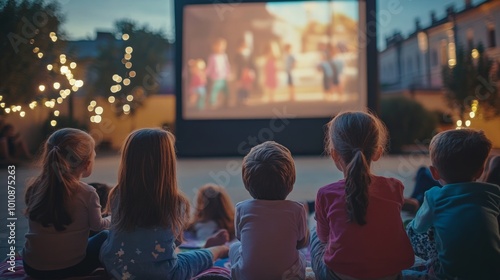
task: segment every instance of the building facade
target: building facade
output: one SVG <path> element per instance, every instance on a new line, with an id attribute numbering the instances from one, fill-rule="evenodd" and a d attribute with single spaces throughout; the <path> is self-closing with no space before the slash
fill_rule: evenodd
<path id="1" fill-rule="evenodd" d="M 449 6 L 446 11 L 446 16 L 438 19 L 435 12 L 431 12 L 431 25 L 426 27 L 421 26 L 419 18 L 415 19 L 415 30 L 406 37 L 398 31 L 386 38 L 386 48 L 379 53 L 379 65 L 381 89 L 383 93 L 420 90 L 437 91 L 443 88 L 441 73 L 444 66 L 454 66 L 456 62 L 456 53 L 458 48 L 462 48 L 475 57 L 474 49 L 480 45 L 484 47 L 486 55 L 491 59 L 500 61 L 500 0 L 487 0 L 474 6 L 470 0 L 465 0 L 465 7 L 459 11 L 453 6 Z"/>

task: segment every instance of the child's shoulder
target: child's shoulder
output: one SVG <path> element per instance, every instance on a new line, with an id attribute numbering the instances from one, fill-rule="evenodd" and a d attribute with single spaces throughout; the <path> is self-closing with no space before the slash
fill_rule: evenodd
<path id="1" fill-rule="evenodd" d="M 235 208 L 255 208 L 253 207 L 265 208 L 267 207 L 275 209 L 278 208 L 301 208 L 301 210 L 304 206 L 300 203 L 296 201 L 290 200 L 269 200 L 253 199 L 249 199 L 237 203 Z"/>
<path id="2" fill-rule="evenodd" d="M 372 175 L 372 183 L 379 184 L 387 185 L 395 187 L 404 187 L 403 183 L 398 179 L 393 177 L 387 177 L 375 175 Z"/>
<path id="3" fill-rule="evenodd" d="M 343 192 L 345 187 L 345 179 L 341 179 L 341 180 L 331 183 L 322 187 L 318 190 L 318 193 L 327 193 L 336 192 L 340 191 Z"/>
<path id="4" fill-rule="evenodd" d="M 428 195 L 441 196 L 450 196 L 461 195 L 467 193 L 471 195 L 480 195 L 482 196 L 485 192 L 486 194 L 500 197 L 500 186 L 493 184 L 481 182 L 462 182 L 464 183 L 447 184 L 442 187 L 434 187 L 427 191 Z"/>
<path id="5" fill-rule="evenodd" d="M 96 196 L 97 194 L 97 192 L 95 188 L 88 184 L 80 181 L 76 192 L 83 196 L 92 195 L 93 192 Z"/>

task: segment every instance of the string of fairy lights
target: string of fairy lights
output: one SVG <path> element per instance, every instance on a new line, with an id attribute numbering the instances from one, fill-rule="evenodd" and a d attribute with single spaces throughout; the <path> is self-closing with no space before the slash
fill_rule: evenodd
<path id="1" fill-rule="evenodd" d="M 41 101 L 32 100 L 28 105 L 28 106 L 32 111 L 38 106 L 39 102 L 44 106 L 51 109 L 55 109 L 57 105 L 61 105 L 64 101 L 71 93 L 76 92 L 84 85 L 84 81 L 75 79 L 74 74 L 71 72 L 77 68 L 77 62 L 69 62 L 65 54 L 59 54 L 59 61 L 52 64 L 47 64 L 46 70 L 50 72 L 52 71 L 58 73 L 63 76 L 65 76 L 68 82 L 71 87 L 63 89 L 61 83 L 55 82 L 50 85 L 42 84 L 38 86 L 39 93 L 49 92 L 49 88 L 51 87 L 55 90 L 59 90 L 59 97 L 50 99 L 47 97 L 43 97 Z M 4 102 L 1 102 L 4 97 L 0 95 L 0 107 L 3 108 L 6 114 L 14 113 L 18 113 L 21 118 L 26 117 L 26 112 L 23 108 L 23 106 L 18 104 L 8 105 Z M 54 127 L 58 124 L 56 118 L 60 115 L 60 111 L 56 109 L 52 113 L 52 117 L 49 124 Z M 40 59 L 44 58 L 44 54 L 39 47 L 35 46 L 32 53 Z M 58 39 L 56 32 L 50 32 L 49 35 L 51 41 L 55 43 Z M 30 44 L 35 45 L 35 40 L 31 38 Z"/>
<path id="2" fill-rule="evenodd" d="M 121 61 L 125 68 L 125 74 L 123 77 L 118 74 L 113 74 L 111 78 L 116 84 L 112 85 L 109 90 L 110 90 L 111 94 L 107 99 L 109 104 L 114 104 L 119 98 L 124 103 L 121 108 L 124 114 L 126 115 L 130 114 L 131 110 L 131 105 L 128 103 L 134 101 L 134 96 L 131 94 L 126 95 L 123 99 L 119 94 L 121 90 L 125 87 L 127 87 L 131 84 L 131 80 L 136 77 L 136 72 L 132 68 L 133 65 L 131 61 L 132 57 L 133 49 L 131 46 L 126 46 L 124 49 L 124 53 L 123 57 Z M 102 120 L 102 115 L 104 111 L 103 107 L 98 105 L 97 100 L 91 100 L 87 108 L 90 113 L 95 113 L 90 117 L 90 121 L 94 123 L 100 123 Z M 125 33 L 126 34 L 122 34 L 122 40 L 127 42 L 130 38 L 130 35 Z"/>
<path id="3" fill-rule="evenodd" d="M 470 118 L 464 121 L 460 119 L 456 121 L 456 129 L 460 129 L 467 128 L 471 126 L 472 122 L 471 120 L 475 118 L 476 116 L 479 104 L 478 100 L 473 100 L 471 104 L 471 109 L 468 115 L 469 117 Z"/>

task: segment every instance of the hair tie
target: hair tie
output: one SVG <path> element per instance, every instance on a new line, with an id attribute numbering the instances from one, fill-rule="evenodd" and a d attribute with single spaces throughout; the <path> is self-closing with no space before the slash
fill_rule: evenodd
<path id="1" fill-rule="evenodd" d="M 352 154 L 356 154 L 357 152 L 361 152 L 362 154 L 362 150 L 359 148 L 354 148 L 352 152 L 354 153 Z"/>
<path id="2" fill-rule="evenodd" d="M 60 151 L 60 147 L 56 145 L 55 146 L 54 144 L 53 149 L 58 152 Z"/>

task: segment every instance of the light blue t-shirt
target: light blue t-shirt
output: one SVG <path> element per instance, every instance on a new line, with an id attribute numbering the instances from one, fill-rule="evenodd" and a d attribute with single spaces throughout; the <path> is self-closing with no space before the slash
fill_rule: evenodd
<path id="1" fill-rule="evenodd" d="M 211 252 L 207 250 L 196 250 L 191 252 L 175 254 L 175 238 L 172 230 L 165 228 L 137 228 L 132 231 L 117 231 L 113 226 L 115 216 L 112 215 L 112 225 L 110 229 L 108 238 L 101 247 L 100 254 L 100 259 L 109 274 L 115 279 L 162 279 L 183 280 L 188 279 L 213 266 L 213 256 Z M 112 210 L 118 209 L 114 206 Z M 111 213 L 117 213 L 115 210 Z"/>

